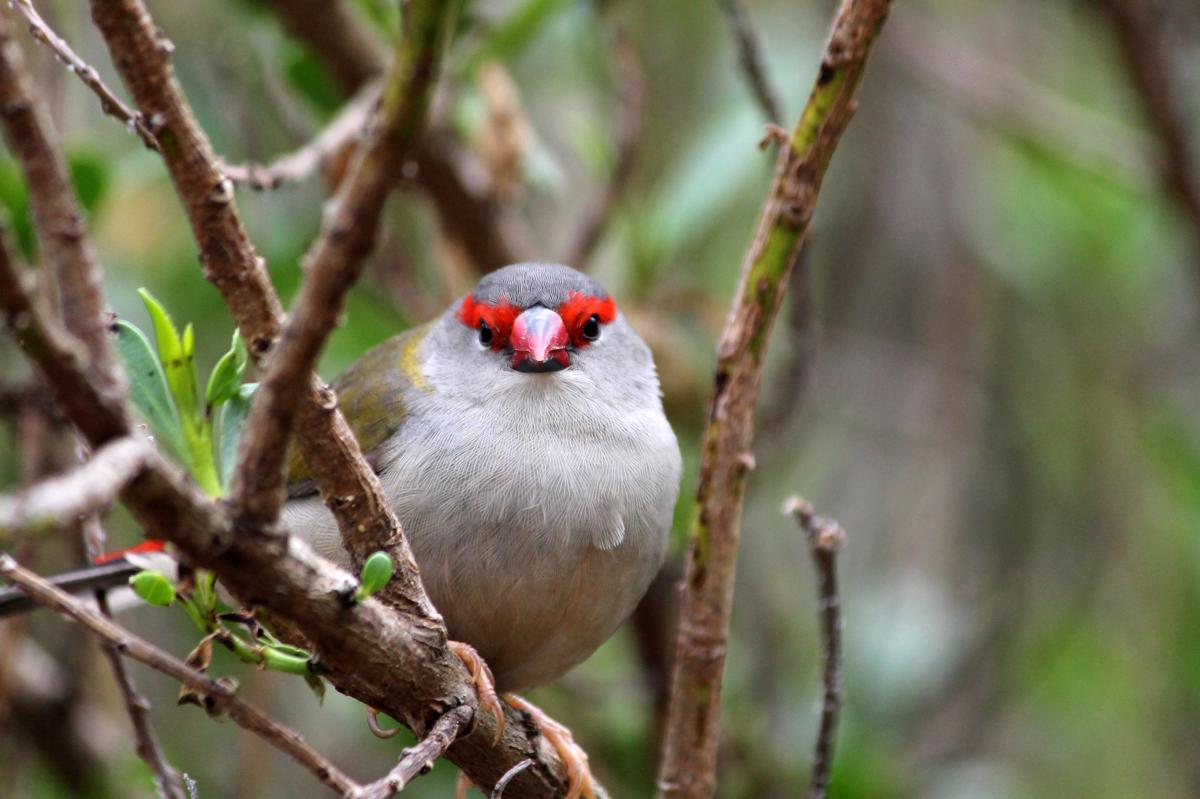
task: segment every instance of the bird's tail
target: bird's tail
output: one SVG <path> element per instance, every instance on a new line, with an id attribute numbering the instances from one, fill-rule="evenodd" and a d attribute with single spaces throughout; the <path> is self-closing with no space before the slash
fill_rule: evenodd
<path id="1" fill-rule="evenodd" d="M 148 568 L 171 572 L 170 576 L 174 577 L 174 560 L 164 552 L 163 541 L 150 540 L 130 548 L 106 554 L 97 559 L 94 565 L 50 577 L 49 581 L 55 586 L 72 594 L 84 594 L 127 586 L 130 576 Z M 21 614 L 37 608 L 37 604 L 17 588 L 1 588 L 0 593 L 0 618 Z"/>

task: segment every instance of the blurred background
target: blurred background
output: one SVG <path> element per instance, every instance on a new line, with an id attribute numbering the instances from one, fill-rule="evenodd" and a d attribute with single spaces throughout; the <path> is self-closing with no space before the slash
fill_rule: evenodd
<path id="1" fill-rule="evenodd" d="M 842 559 L 846 703 L 834 769 L 835 798 L 1179 797 L 1200 795 L 1200 126 L 1200 7 L 1190 0 L 910 1 L 896 4 L 870 63 L 855 117 L 827 176 L 809 244 L 772 342 L 744 523 L 724 704 L 721 797 L 799 797 L 806 783 L 820 692 L 814 580 L 803 536 L 779 512 L 784 497 L 799 492 L 848 530 Z M 465 4 L 438 95 L 429 146 L 389 205 L 385 235 L 320 365 L 330 378 L 371 345 L 434 315 L 502 259 L 566 260 L 597 275 L 656 350 L 667 406 L 688 463 L 674 538 L 678 569 L 717 337 L 775 158 L 757 147 L 768 118 L 747 79 L 725 11 L 730 1 L 477 0 Z M 151 3 L 153 14 L 176 45 L 174 63 L 200 121 L 227 162 L 268 161 L 310 139 L 370 73 L 371 47 L 349 47 L 350 66 L 330 56 L 335 25 L 283 23 L 298 2 Z M 21 42 L 55 114 L 107 273 L 107 299 L 118 314 L 149 328 L 135 289 L 148 286 L 180 323 L 194 322 L 202 375 L 227 345 L 233 322 L 198 267 L 196 246 L 159 158 L 100 109 L 77 79 L 22 33 Z M 0 795 L 18 797 L 151 797 L 155 789 L 134 751 L 122 702 L 92 638 L 47 612 L 0 624 Z M 581 669 L 530 696 L 571 727 L 615 797 L 652 794 L 671 597 L 669 572 L 622 631 Z M 199 797 L 324 796 L 310 776 L 242 730 L 175 703 L 177 684 L 133 663 L 171 762 L 194 779 Z M 372 738 L 361 705 L 330 692 L 321 705 L 301 680 L 240 665 L 220 652 L 213 665 L 360 780 L 382 776 L 409 738 Z M 0 487 L 8 491 L 69 463 L 70 442 L 42 401 L 10 336 L 0 337 Z M 786 127 L 796 120 L 815 74 L 834 3 L 748 0 L 743 8 L 761 34 L 763 68 Z M 237 202 L 282 294 L 290 297 L 339 164 L 335 157 L 315 179 L 260 194 L 239 188 Z M 38 2 L 46 18 L 114 86 L 120 86 L 83 3 Z M 180 657 L 199 637 L 181 612 L 142 606 L 124 620 Z M 80 543 L 53 535 L 0 543 L 46 574 L 80 564 Z M 0 161 L 0 195 L 21 250 L 37 262 L 20 173 L 6 153 Z M 379 43 L 398 25 L 391 0 L 347 0 L 310 7 L 341 11 Z M 449 797 L 456 772 L 444 762 L 404 795 Z M 105 521 L 111 547 L 135 543 L 138 530 L 119 509 Z"/>

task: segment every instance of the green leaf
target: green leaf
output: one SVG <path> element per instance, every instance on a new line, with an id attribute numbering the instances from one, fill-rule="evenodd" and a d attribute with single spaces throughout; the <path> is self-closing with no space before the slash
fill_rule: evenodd
<path id="1" fill-rule="evenodd" d="M 385 552 L 379 551 L 371 555 L 364 564 L 360 576 L 360 586 L 356 594 L 357 599 L 365 599 L 382 589 L 392 577 L 393 571 L 393 563 L 390 558 Z"/>
<path id="2" fill-rule="evenodd" d="M 221 407 L 219 418 L 219 460 L 221 483 L 228 488 L 233 468 L 236 462 L 238 448 L 243 429 L 258 383 L 240 385 L 234 393 Z"/>
<path id="3" fill-rule="evenodd" d="M 239 332 L 234 330 L 230 348 L 220 359 L 210 375 L 206 391 L 206 414 L 230 400 L 237 393 L 248 363 L 248 353 Z"/>
<path id="4" fill-rule="evenodd" d="M 123 319 L 116 322 L 116 348 L 125 365 L 130 381 L 130 398 L 156 438 L 174 457 L 182 459 L 185 451 L 180 420 L 175 406 L 170 397 L 165 376 L 148 339 L 140 329 Z"/>
<path id="5" fill-rule="evenodd" d="M 146 570 L 132 576 L 129 582 L 135 593 L 147 603 L 159 606 L 168 606 L 175 600 L 175 589 L 169 579 L 161 573 L 156 571 Z"/>
<path id="6" fill-rule="evenodd" d="M 191 425 L 196 418 L 196 382 L 194 366 L 191 357 L 193 338 L 190 324 L 186 329 L 182 341 L 175 325 L 162 305 L 146 290 L 142 288 L 137 291 L 142 298 L 153 323 L 159 358 L 165 372 L 166 379 L 183 424 Z"/>

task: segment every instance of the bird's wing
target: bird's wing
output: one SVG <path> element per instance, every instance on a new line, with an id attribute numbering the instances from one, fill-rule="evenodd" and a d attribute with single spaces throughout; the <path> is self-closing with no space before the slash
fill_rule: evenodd
<path id="1" fill-rule="evenodd" d="M 381 446 L 399 430 L 406 420 L 405 398 L 411 390 L 428 388 L 418 357 L 418 347 L 431 328 L 432 322 L 404 332 L 374 347 L 331 383 L 338 396 L 340 409 L 354 433 L 368 461 L 377 472 L 380 468 Z M 297 448 L 293 445 L 289 456 L 288 481 L 288 496 L 293 499 L 315 494 L 317 489 Z"/>

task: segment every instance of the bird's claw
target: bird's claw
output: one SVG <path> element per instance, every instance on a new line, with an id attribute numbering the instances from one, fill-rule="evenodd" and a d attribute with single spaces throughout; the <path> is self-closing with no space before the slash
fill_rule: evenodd
<path id="1" fill-rule="evenodd" d="M 390 729 L 384 728 L 379 724 L 378 716 L 380 712 L 376 709 L 368 706 L 366 706 L 368 726 L 373 735 L 384 740 L 392 737 L 399 731 L 399 727 Z"/>
<path id="2" fill-rule="evenodd" d="M 596 799 L 595 784 L 589 767 L 587 754 L 574 740 L 568 728 L 556 721 L 535 705 L 514 694 L 506 694 L 503 699 L 512 707 L 529 715 L 540 732 L 555 750 L 567 770 L 568 789 L 565 799 L 578 799 L 582 796 L 588 799 Z"/>
<path id="3" fill-rule="evenodd" d="M 493 716 L 496 722 L 496 730 L 493 745 L 498 744 L 504 731 L 505 721 L 504 712 L 497 695 L 493 676 L 486 663 L 473 647 L 466 643 L 457 641 L 449 641 L 449 648 L 463 663 L 470 673 L 478 695 L 480 708 Z"/>

